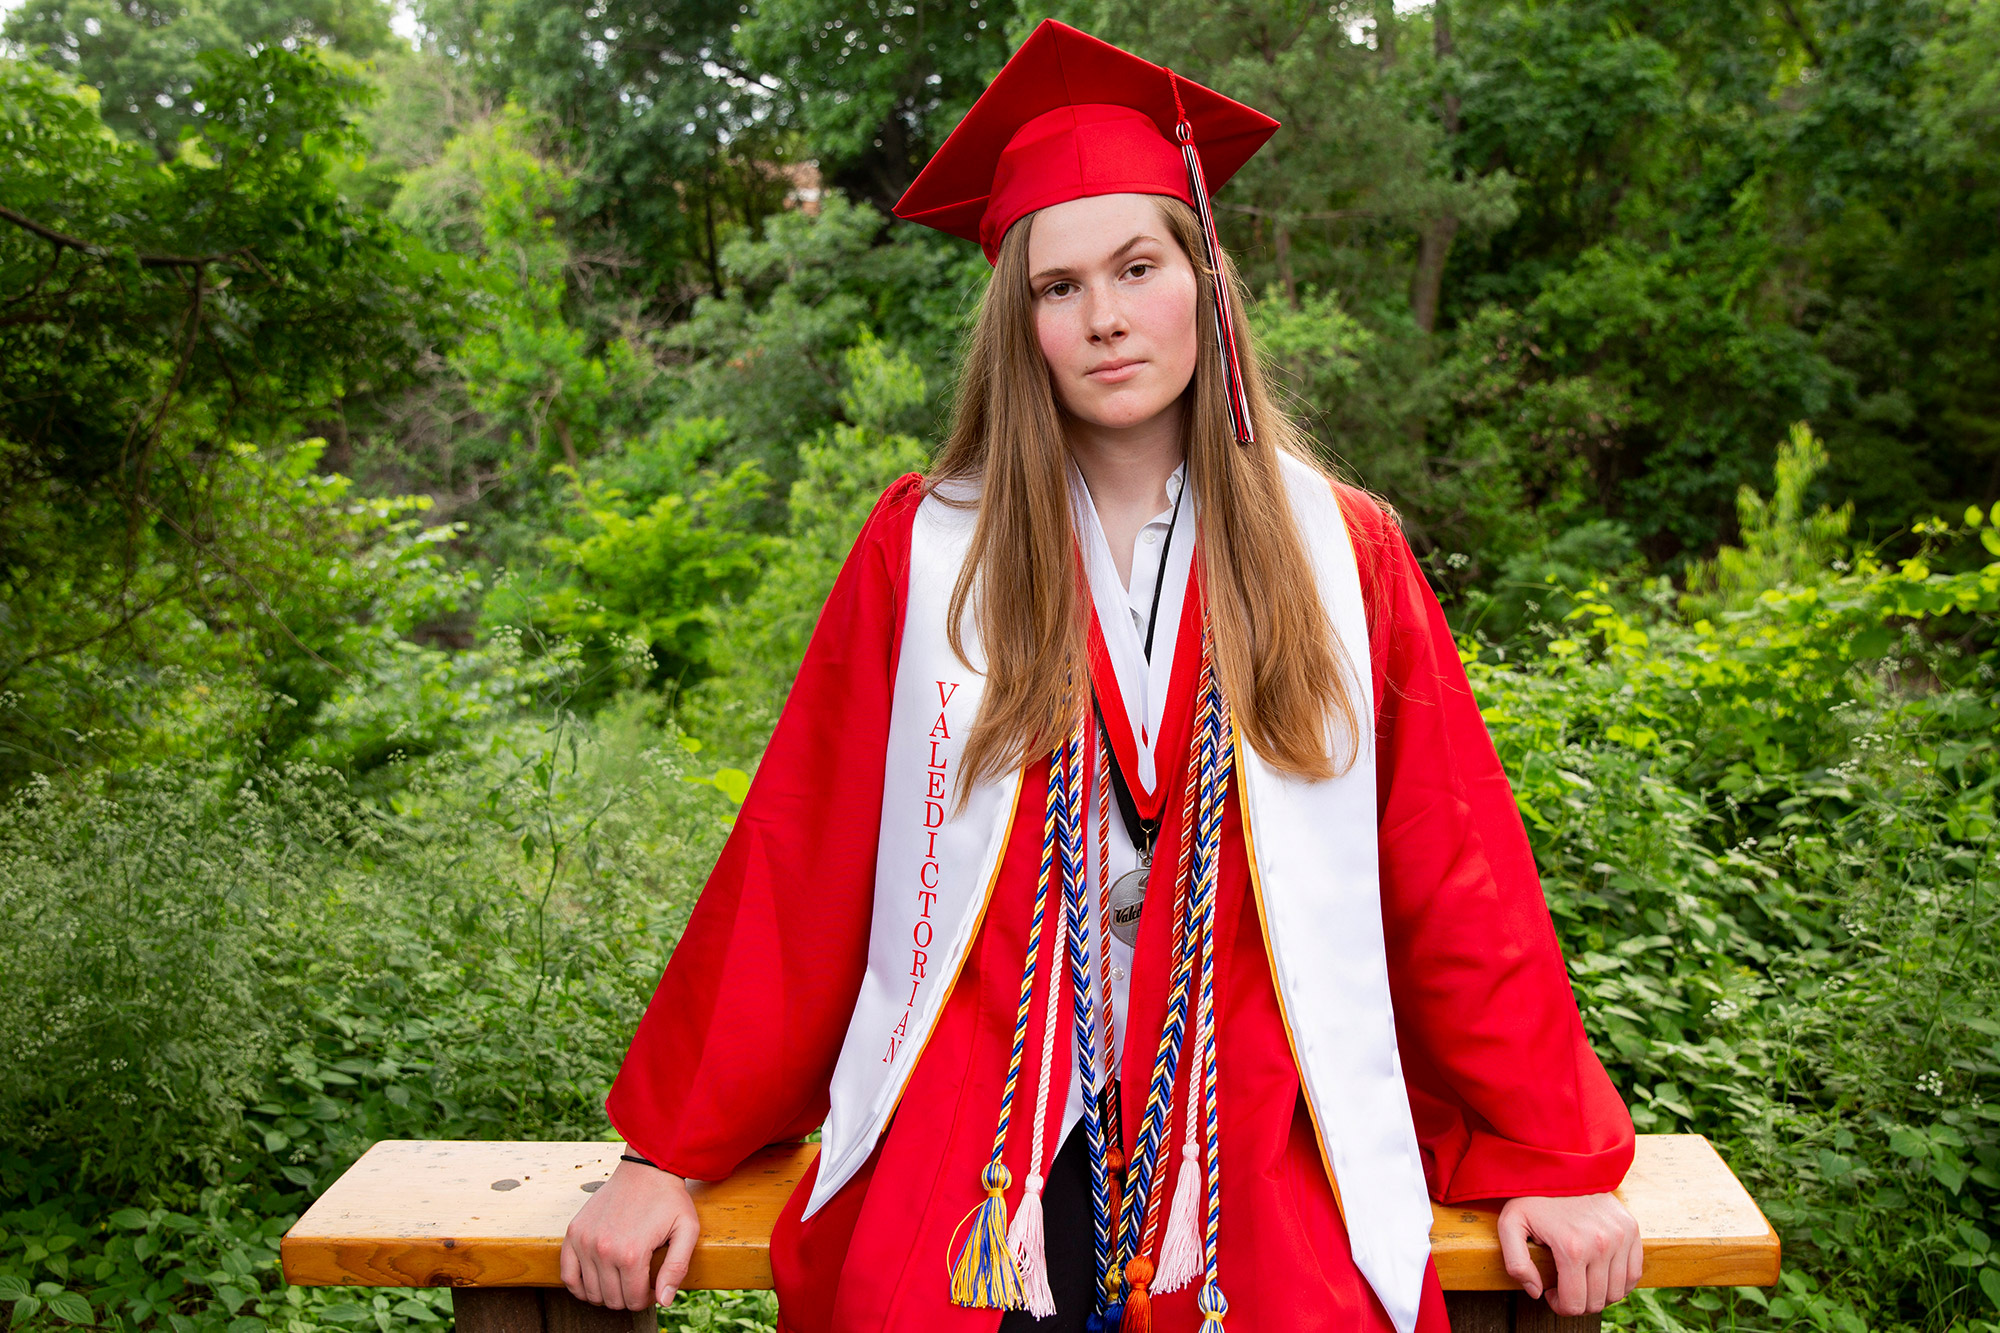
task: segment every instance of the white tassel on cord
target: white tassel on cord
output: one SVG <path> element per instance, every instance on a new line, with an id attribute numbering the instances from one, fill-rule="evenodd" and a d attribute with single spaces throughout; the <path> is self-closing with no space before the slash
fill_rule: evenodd
<path id="1" fill-rule="evenodd" d="M 1184 1108 L 1185 1135 L 1172 1203 L 1151 1290 L 1162 1295 L 1191 1285 L 1203 1272 L 1202 1238 L 1198 1218 L 1202 1169 L 1197 1133 L 1198 1123 L 1200 1072 L 1191 1062 L 1186 1062 L 1188 1077 Z M 1197 1051 L 1202 1036 L 1197 1014 Z"/>
<path id="2" fill-rule="evenodd" d="M 1055 932 L 1054 957 L 1049 973 L 1050 988 L 1045 1004 L 1045 1018 L 1040 1065 L 1041 1074 L 1031 1139 L 1031 1158 L 1022 1196 L 1007 1233 L 1007 1241 L 1021 1275 L 1026 1310 L 1039 1320 L 1056 1313 L 1047 1267 L 1042 1197 L 1045 1179 L 1042 1173 L 1049 1100 L 1054 1079 L 1053 1061 L 1061 985 L 1067 954 L 1067 930 Z"/>
<path id="3" fill-rule="evenodd" d="M 1197 1219 L 1201 1170 L 1198 1148 L 1192 1144 L 1184 1145 L 1166 1231 L 1162 1243 L 1158 1270 L 1151 1285 L 1157 1295 L 1179 1290 L 1191 1284 L 1202 1272 L 1201 1239 Z"/>

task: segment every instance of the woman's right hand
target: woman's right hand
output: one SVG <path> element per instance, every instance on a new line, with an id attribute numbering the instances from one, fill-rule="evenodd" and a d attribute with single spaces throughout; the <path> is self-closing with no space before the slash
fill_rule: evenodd
<path id="1" fill-rule="evenodd" d="M 605 1184 L 590 1197 L 568 1226 L 561 1249 L 560 1270 L 566 1288 L 577 1298 L 613 1309 L 642 1310 L 654 1303 L 669 1306 L 685 1276 L 701 1230 L 696 1210 L 682 1177 L 642 1164 L 622 1160 Z M 667 1251 L 656 1280 L 648 1278 L 653 1251 L 664 1245 Z"/>

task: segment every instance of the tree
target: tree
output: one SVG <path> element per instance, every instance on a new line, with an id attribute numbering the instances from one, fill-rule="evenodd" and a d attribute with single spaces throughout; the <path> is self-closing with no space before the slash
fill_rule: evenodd
<path id="1" fill-rule="evenodd" d="M 681 314 L 698 293 L 721 292 L 720 252 L 733 235 L 780 208 L 796 182 L 786 168 L 795 156 L 771 79 L 741 65 L 730 42 L 741 13 L 736 0 L 702 0 L 663 7 L 652 0 L 567 1 L 497 0 L 492 5 L 428 6 L 422 12 L 439 37 L 473 50 L 487 90 L 547 116 L 577 173 L 572 213 L 591 246 L 617 253 L 634 265 L 626 281 L 658 316 Z"/>
<path id="2" fill-rule="evenodd" d="M 38 64 L 0 61 L 0 369 L 0 690 L 36 700 L 7 718 L 30 717 L 43 741 L 89 729 L 73 726 L 104 702 L 82 684 L 103 655 L 156 671 L 203 647 L 195 622 L 306 710 L 336 675 L 341 618 L 321 600 L 312 542 L 277 519 L 311 475 L 260 461 L 263 451 L 289 445 L 306 422 L 339 417 L 348 402 L 412 383 L 461 317 L 456 269 L 380 216 L 348 206 L 329 181 L 334 156 L 353 149 L 352 108 L 362 86 L 315 54 L 270 49 L 253 55 L 208 52 L 196 94 L 204 109 L 181 153 L 167 164 L 106 129 L 93 92 Z M 0 720 L 6 768 L 40 767 L 60 757 L 43 743 L 22 741 Z"/>
<path id="3" fill-rule="evenodd" d="M 382 0 L 143 0 L 34 0 L 7 16 L 4 38 L 101 93 L 104 123 L 152 145 L 163 156 L 172 156 L 183 130 L 196 122 L 204 110 L 196 87 L 203 79 L 202 51 L 319 48 L 364 58 L 390 43 L 389 5 Z"/>
<path id="4" fill-rule="evenodd" d="M 1005 0 L 909 0 L 765 0 L 743 23 L 734 43 L 752 68 L 771 72 L 789 105 L 826 182 L 887 216 L 911 180 L 1008 56 L 1015 6 Z"/>

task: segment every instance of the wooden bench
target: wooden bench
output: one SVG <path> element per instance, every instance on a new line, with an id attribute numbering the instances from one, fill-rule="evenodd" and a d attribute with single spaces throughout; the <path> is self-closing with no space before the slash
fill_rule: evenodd
<path id="1" fill-rule="evenodd" d="M 651 1333 L 656 1313 L 609 1311 L 576 1300 L 561 1288 L 558 1252 L 568 1221 L 619 1162 L 620 1143 L 386 1141 L 375 1145 L 300 1218 L 281 1243 L 286 1280 L 305 1286 L 453 1287 L 457 1322 L 464 1333 Z M 1706 1139 L 1697 1135 L 1640 1136 L 1633 1168 L 1618 1192 L 1639 1222 L 1647 1250 L 1643 1287 L 1769 1286 L 1778 1280 L 1780 1242 L 1755 1204 Z M 703 1231 L 685 1286 L 689 1289 L 769 1289 L 769 1237 L 775 1218 L 817 1152 L 816 1144 L 785 1144 L 763 1149 L 727 1180 L 692 1185 Z M 1433 1251 L 1456 1333 L 1585 1333 L 1598 1327 L 1598 1317 L 1560 1319 L 1542 1302 L 1522 1298 L 1501 1265 L 1493 1208 L 1434 1205 Z M 1537 1262 L 1552 1279 L 1552 1257 L 1535 1246 Z"/>

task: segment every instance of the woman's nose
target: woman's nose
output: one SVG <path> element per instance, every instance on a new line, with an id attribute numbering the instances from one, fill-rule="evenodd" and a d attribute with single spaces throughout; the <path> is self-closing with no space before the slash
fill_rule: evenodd
<path id="1" fill-rule="evenodd" d="M 1087 329 L 1092 343 L 1103 343 L 1122 339 L 1129 330 L 1121 308 L 1121 304 L 1112 293 L 1101 291 L 1091 292 L 1087 314 Z"/>

